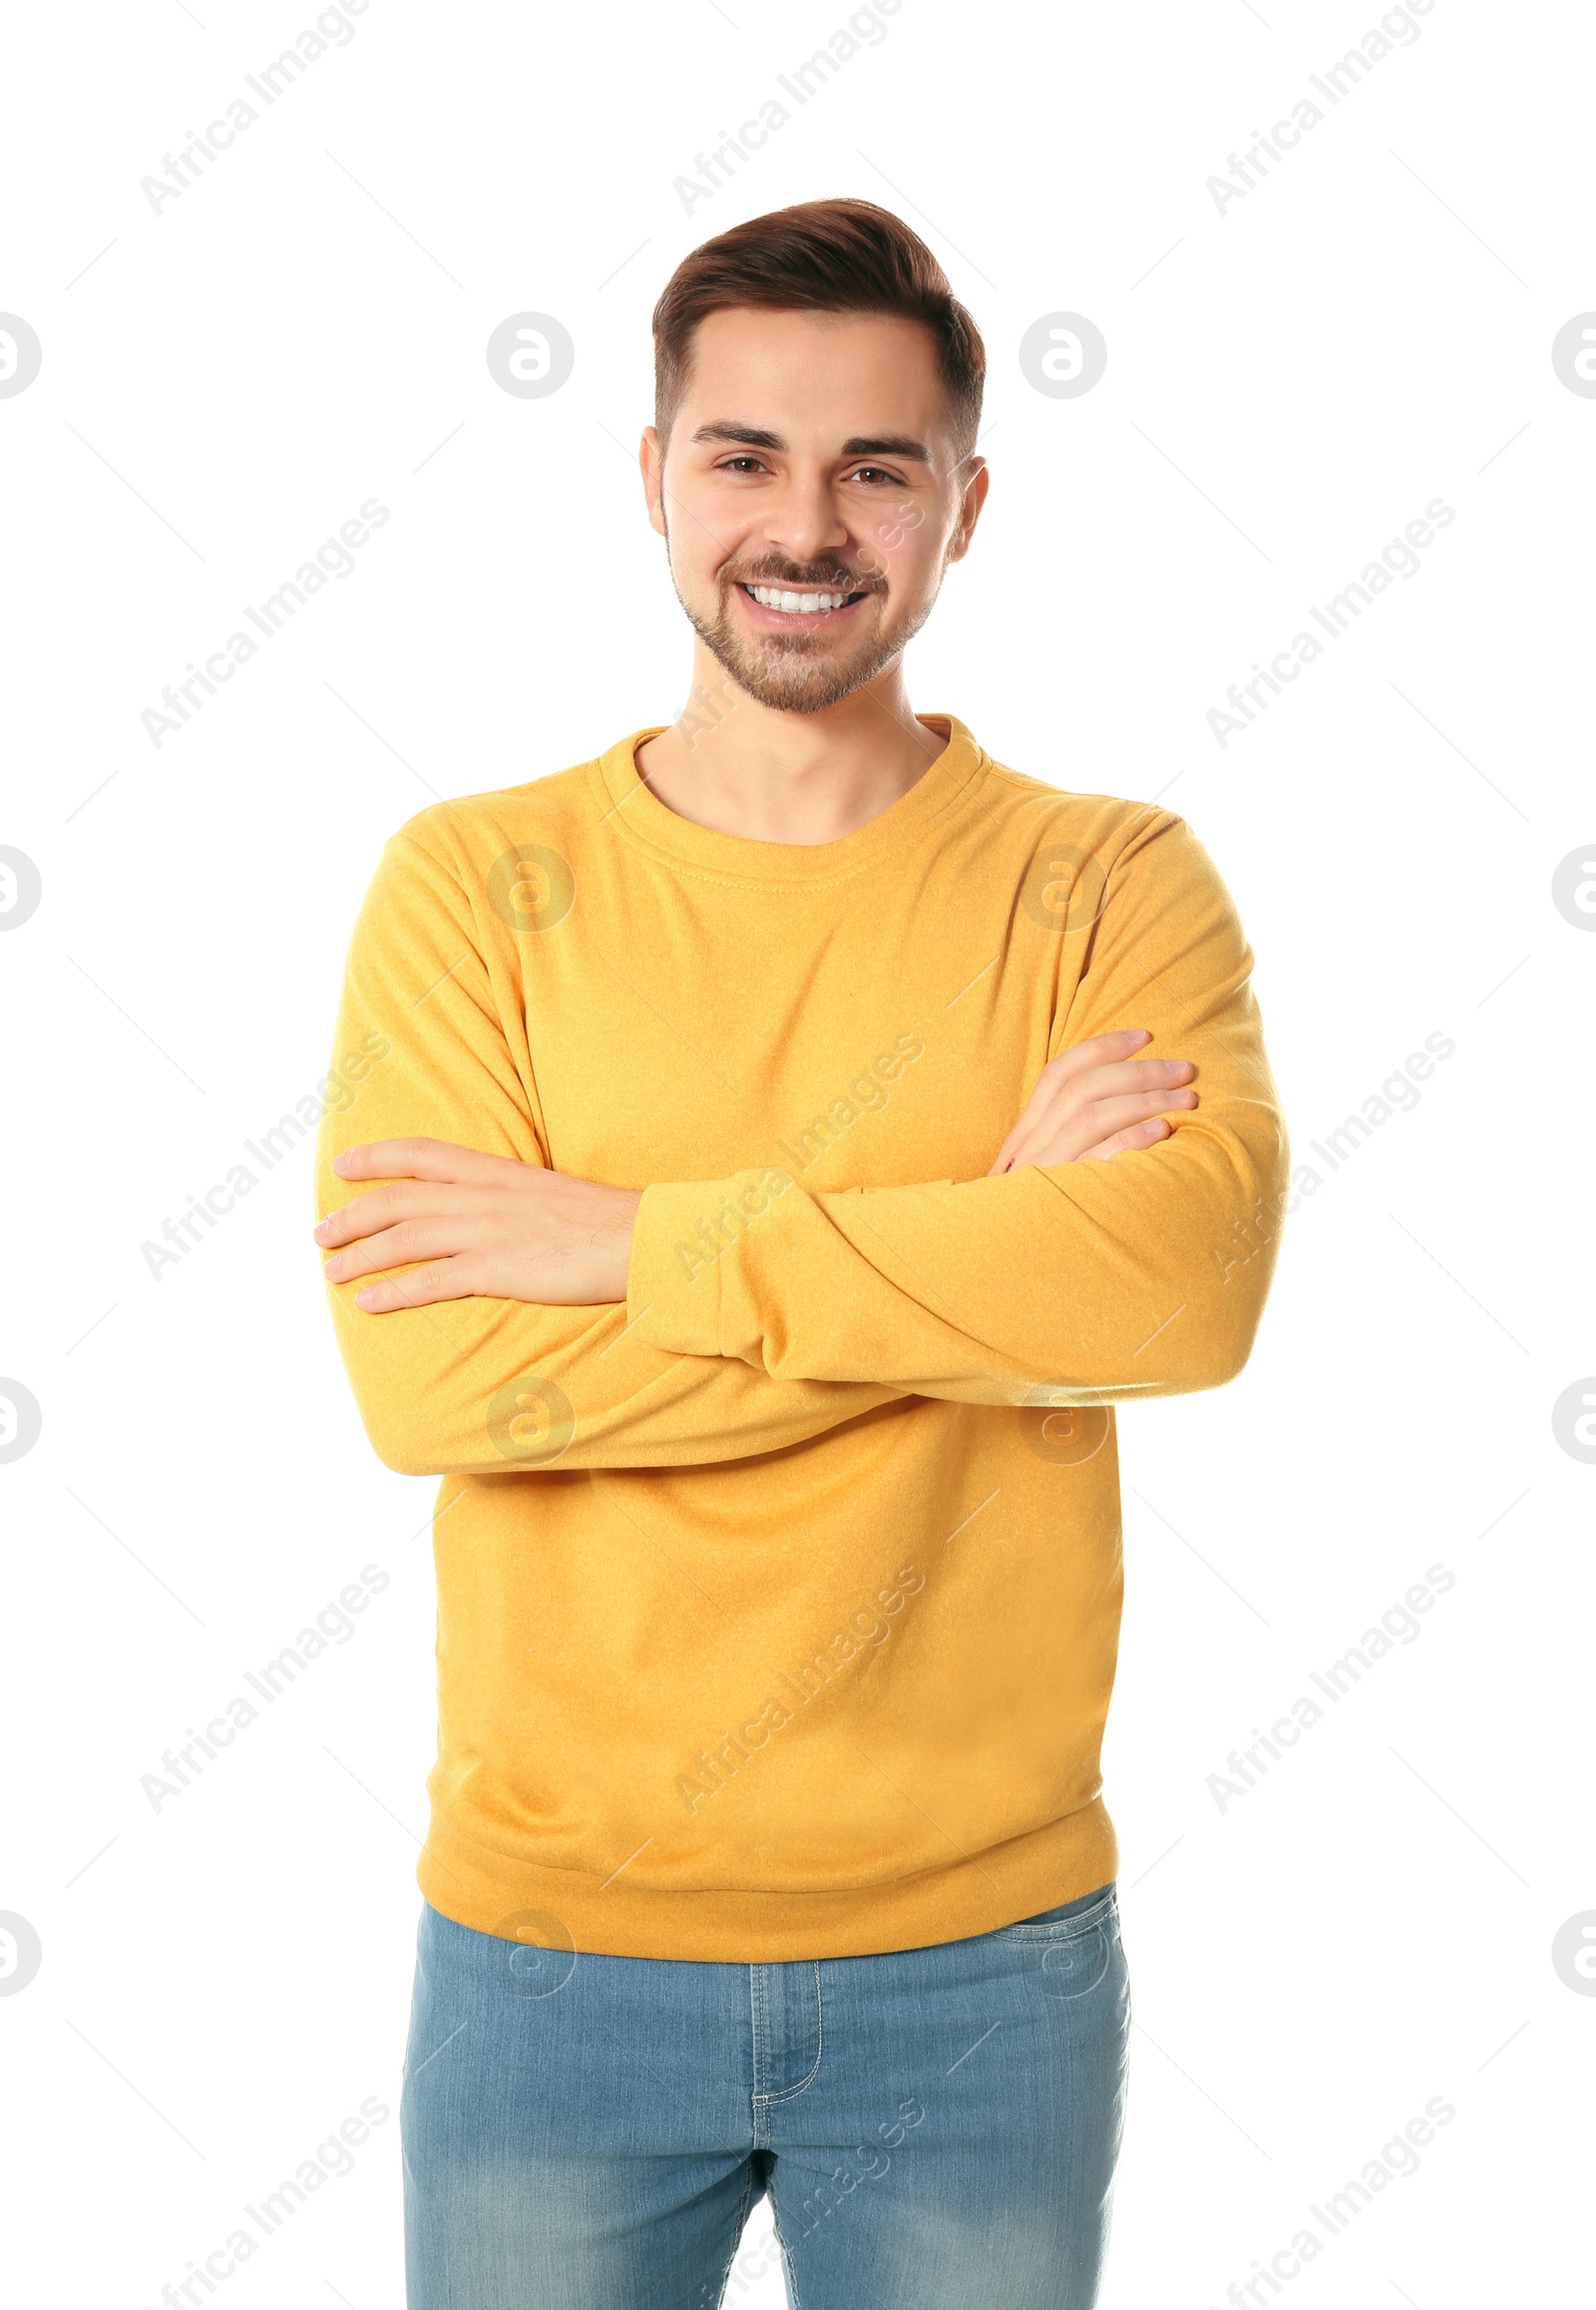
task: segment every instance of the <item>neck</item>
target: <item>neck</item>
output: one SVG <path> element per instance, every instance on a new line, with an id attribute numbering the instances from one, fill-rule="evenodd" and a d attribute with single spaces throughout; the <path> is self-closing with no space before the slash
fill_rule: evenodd
<path id="1" fill-rule="evenodd" d="M 673 726 L 636 748 L 637 767 L 658 799 L 679 816 L 714 831 L 754 841 L 812 846 L 838 840 L 873 820 L 907 793 L 944 749 L 947 741 L 915 719 L 903 680 L 901 659 L 836 705 L 814 713 L 796 713 L 764 705 L 739 687 L 700 641 L 695 646 L 692 686 L 687 705 Z"/>

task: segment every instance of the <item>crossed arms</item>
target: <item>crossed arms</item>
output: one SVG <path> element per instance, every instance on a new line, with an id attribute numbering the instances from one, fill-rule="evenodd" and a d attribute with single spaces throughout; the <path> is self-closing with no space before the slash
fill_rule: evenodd
<path id="1" fill-rule="evenodd" d="M 518 1377 L 534 1373 L 575 1408 L 561 1468 L 694 1464 L 767 1453 L 909 1394 L 986 1404 L 1167 1393 L 1220 1384 L 1245 1363 L 1268 1286 L 1285 1174 L 1285 1139 L 1249 982 L 1251 958 L 1224 887 L 1184 822 L 1164 815 L 1115 861 L 1087 966 L 1053 1023 L 1053 1055 L 985 1178 L 896 1188 L 809 1191 L 779 1172 L 624 1190 L 556 1171 L 548 1162 L 514 966 L 480 941 L 467 891 L 445 862 L 405 834 L 390 842 L 360 914 L 346 968 L 336 1047 L 388 1045 L 345 1110 L 325 1113 L 317 1147 L 317 1229 L 342 1353 L 371 1443 L 388 1464 L 409 1473 L 508 1473 L 515 1466 L 489 1408 Z M 713 1261 L 685 1261 L 678 1249 L 718 1212 L 758 1213 Z"/>

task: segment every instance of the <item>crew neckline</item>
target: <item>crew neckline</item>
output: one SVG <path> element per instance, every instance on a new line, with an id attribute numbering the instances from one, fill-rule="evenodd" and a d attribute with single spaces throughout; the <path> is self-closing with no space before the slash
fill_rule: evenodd
<path id="1" fill-rule="evenodd" d="M 647 725 L 617 741 L 593 762 L 593 778 L 605 822 L 636 847 L 718 876 L 750 883 L 821 883 L 841 879 L 899 848 L 971 794 L 990 768 L 990 758 L 956 715 L 923 712 L 914 718 L 948 743 L 910 789 L 864 825 L 829 843 L 810 845 L 757 841 L 706 828 L 670 810 L 653 792 L 637 768 L 634 750 L 670 725 Z"/>

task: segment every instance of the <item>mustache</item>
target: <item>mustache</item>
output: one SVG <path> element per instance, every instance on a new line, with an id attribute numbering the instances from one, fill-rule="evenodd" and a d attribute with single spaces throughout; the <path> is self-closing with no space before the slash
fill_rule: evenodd
<path id="1" fill-rule="evenodd" d="M 785 589 L 811 591 L 874 592 L 884 589 L 880 578 L 873 573 L 848 573 L 835 564 L 795 571 L 792 564 L 783 567 L 727 570 L 722 573 L 723 582 L 751 585 L 780 586 Z"/>

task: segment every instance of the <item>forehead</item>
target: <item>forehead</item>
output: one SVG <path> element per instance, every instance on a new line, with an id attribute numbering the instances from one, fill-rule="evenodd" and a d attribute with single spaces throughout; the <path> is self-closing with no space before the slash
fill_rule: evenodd
<path id="1" fill-rule="evenodd" d="M 928 327 L 897 315 L 737 307 L 714 310 L 696 326 L 687 373 L 672 432 L 683 440 L 698 423 L 731 420 L 756 426 L 794 444 L 820 448 L 859 435 L 893 434 L 945 438 L 950 432 L 946 395 L 938 375 L 936 341 Z"/>

